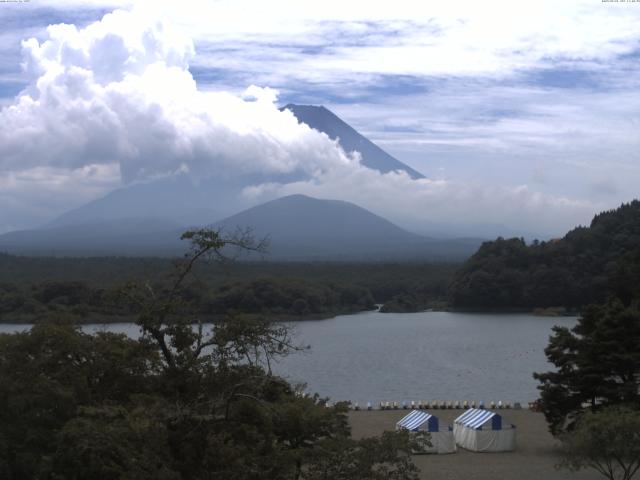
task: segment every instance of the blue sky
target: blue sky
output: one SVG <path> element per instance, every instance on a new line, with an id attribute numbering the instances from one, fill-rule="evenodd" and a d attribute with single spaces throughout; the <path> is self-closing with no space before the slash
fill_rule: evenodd
<path id="1" fill-rule="evenodd" d="M 579 223 L 586 223 L 596 211 L 636 198 L 640 175 L 640 3 L 605 3 L 595 0 L 556 2 L 420 2 L 316 2 L 223 0 L 183 2 L 40 2 L 0 4 L 0 106 L 17 105 L 19 93 L 36 85 L 43 74 L 25 71 L 22 41 L 34 37 L 40 44 L 50 38 L 47 25 L 65 23 L 81 29 L 116 8 L 141 11 L 191 40 L 195 49 L 186 66 L 200 92 L 226 92 L 239 96 L 250 84 L 278 90 L 277 103 L 321 103 L 399 159 L 425 174 L 433 183 L 415 188 L 415 196 L 395 205 L 375 203 L 377 178 L 357 187 L 363 192 L 348 198 L 415 230 L 421 230 L 417 216 L 406 214 L 413 204 L 430 221 L 499 223 L 517 229 L 556 235 Z M 33 226 L 126 183 L 120 165 L 116 171 L 97 152 L 96 159 L 66 163 L 48 159 L 46 150 L 40 158 L 0 163 L 0 198 L 6 206 L 0 210 L 0 231 Z M 274 195 L 296 191 L 332 197 L 344 188 L 314 185 L 287 185 L 258 189 Z"/>

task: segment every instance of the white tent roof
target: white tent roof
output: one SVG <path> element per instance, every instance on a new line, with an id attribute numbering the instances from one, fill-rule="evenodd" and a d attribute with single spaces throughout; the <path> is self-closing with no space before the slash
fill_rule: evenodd
<path id="1" fill-rule="evenodd" d="M 414 430 L 418 428 L 428 422 L 432 415 L 422 411 L 414 410 L 397 422 L 396 426 L 404 428 L 410 430 Z"/>
<path id="2" fill-rule="evenodd" d="M 455 419 L 454 423 L 470 428 L 476 429 L 481 427 L 488 422 L 497 415 L 496 413 L 488 410 L 482 409 L 470 409 Z"/>

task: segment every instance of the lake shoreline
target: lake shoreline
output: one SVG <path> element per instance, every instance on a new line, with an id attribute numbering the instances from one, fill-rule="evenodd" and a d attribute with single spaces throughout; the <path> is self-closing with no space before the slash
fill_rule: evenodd
<path id="1" fill-rule="evenodd" d="M 441 310 L 434 309 L 430 311 L 443 311 L 455 313 L 486 314 L 524 314 L 542 317 L 576 317 L 581 315 L 581 311 L 575 311 L 567 310 L 562 307 L 546 307 L 524 308 L 499 308 L 485 309 L 475 308 L 453 307 L 449 307 Z"/>
<path id="2" fill-rule="evenodd" d="M 0 324 L 9 325 L 34 325 L 48 322 L 52 319 L 62 318 L 65 322 L 80 326 L 85 325 L 102 324 L 107 325 L 111 324 L 130 323 L 135 323 L 137 319 L 136 315 L 123 316 L 91 314 L 82 318 L 75 318 L 67 314 L 59 316 L 54 312 L 48 315 L 7 317 L 0 317 Z M 332 319 L 339 316 L 352 315 L 369 312 L 376 312 L 377 308 L 372 309 L 356 310 L 348 310 L 332 312 L 312 313 L 300 315 L 280 314 L 269 315 L 265 314 L 241 314 L 239 315 L 262 316 L 274 322 L 288 322 L 325 320 Z M 202 323 L 209 324 L 218 323 L 230 315 L 221 314 L 209 315 L 204 314 L 196 315 L 184 315 L 189 316 L 193 316 L 195 320 L 200 319 Z"/>
<path id="3" fill-rule="evenodd" d="M 530 315 L 538 317 L 550 317 L 565 318 L 581 316 L 580 312 L 567 311 L 560 313 L 550 309 L 476 309 L 454 308 L 428 308 L 415 311 L 398 312 L 382 310 L 378 306 L 374 309 L 368 309 L 352 311 L 344 311 L 296 315 L 278 315 L 240 314 L 242 315 L 263 316 L 272 322 L 281 323 L 330 320 L 337 317 L 362 314 L 372 312 L 378 312 L 385 315 L 399 314 L 444 313 L 511 315 L 515 314 Z M 138 316 L 116 316 L 95 314 L 79 319 L 68 316 L 57 317 L 55 313 L 43 318 L 42 316 L 36 317 L 0 317 L 0 325 L 35 325 L 62 318 L 65 322 L 80 326 L 99 324 L 106 325 L 136 322 Z M 229 315 L 204 315 L 196 316 L 205 324 L 212 324 L 220 322 Z"/>

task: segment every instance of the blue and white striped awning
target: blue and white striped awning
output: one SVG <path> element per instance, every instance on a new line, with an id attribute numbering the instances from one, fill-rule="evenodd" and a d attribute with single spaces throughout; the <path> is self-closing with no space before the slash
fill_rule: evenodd
<path id="1" fill-rule="evenodd" d="M 485 424 L 490 421 L 492 422 L 492 429 L 496 430 L 501 429 L 501 417 L 497 413 L 483 409 L 470 409 L 455 419 L 454 423 L 460 425 L 470 428 L 475 429 L 481 428 Z"/>
<path id="2" fill-rule="evenodd" d="M 423 411 L 414 410 L 397 422 L 396 427 L 399 428 L 404 428 L 410 430 L 416 430 L 426 424 L 428 431 L 438 431 L 438 421 L 436 417 Z"/>

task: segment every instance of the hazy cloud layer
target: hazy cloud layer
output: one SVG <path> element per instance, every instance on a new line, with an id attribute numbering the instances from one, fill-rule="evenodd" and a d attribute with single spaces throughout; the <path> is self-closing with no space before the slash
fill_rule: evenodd
<path id="1" fill-rule="evenodd" d="M 505 230 L 524 234 L 557 235 L 564 228 L 589 221 L 594 208 L 592 203 L 537 192 L 524 185 L 512 187 L 493 187 L 478 183 L 428 179 L 412 180 L 405 172 L 383 174 L 367 169 L 342 168 L 328 171 L 310 180 L 285 184 L 270 183 L 246 188 L 245 195 L 262 200 L 297 193 L 301 193 L 320 198 L 347 200 L 366 207 L 383 216 L 392 219 L 404 227 L 428 235 L 431 223 L 473 226 L 466 228 L 458 228 L 458 231 L 471 233 L 478 224 L 486 223 L 505 227 L 493 235 L 501 234 Z"/>

